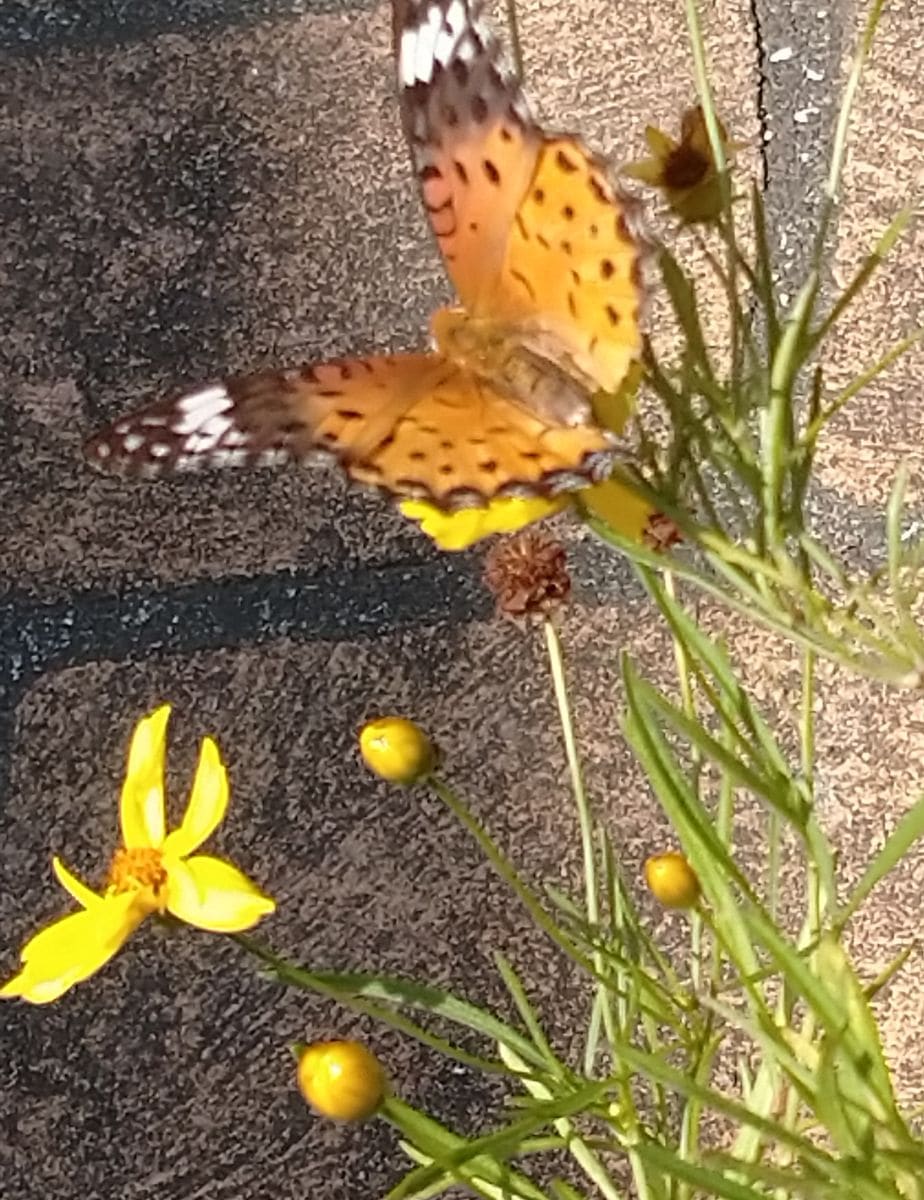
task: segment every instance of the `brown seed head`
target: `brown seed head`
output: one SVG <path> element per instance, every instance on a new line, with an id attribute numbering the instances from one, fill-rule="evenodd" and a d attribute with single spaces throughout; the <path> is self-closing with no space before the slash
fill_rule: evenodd
<path id="1" fill-rule="evenodd" d="M 506 539 L 494 546 L 486 558 L 484 581 L 496 598 L 498 612 L 513 617 L 546 615 L 564 603 L 570 593 L 571 583 L 567 569 L 565 549 L 561 543 L 543 533 L 527 530 Z"/>
<path id="2" fill-rule="evenodd" d="M 642 535 L 643 543 L 651 549 L 662 552 L 679 543 L 683 540 L 680 530 L 670 517 L 665 514 L 657 512 L 651 514 Z"/>

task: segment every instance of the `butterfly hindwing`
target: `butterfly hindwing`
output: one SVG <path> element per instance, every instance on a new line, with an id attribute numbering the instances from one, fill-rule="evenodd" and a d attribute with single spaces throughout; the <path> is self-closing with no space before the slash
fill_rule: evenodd
<path id="1" fill-rule="evenodd" d="M 395 494 L 421 497 L 447 509 L 476 504 L 497 495 L 552 494 L 598 478 L 608 470 L 612 453 L 607 436 L 594 428 L 562 428 L 530 413 L 438 354 L 411 354 L 362 359 L 346 359 L 317 366 L 233 378 L 152 405 L 119 420 L 88 443 L 85 452 L 95 463 L 149 476 L 207 466 L 243 465 L 333 456 L 352 478 Z"/>

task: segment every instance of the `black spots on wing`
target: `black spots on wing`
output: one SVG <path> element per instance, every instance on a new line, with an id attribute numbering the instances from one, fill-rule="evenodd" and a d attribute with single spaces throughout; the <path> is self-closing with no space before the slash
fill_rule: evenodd
<path id="1" fill-rule="evenodd" d="M 613 276 L 615 269 L 614 265 L 611 260 L 604 258 L 600 263 L 600 274 L 602 279 L 608 280 Z"/>
<path id="2" fill-rule="evenodd" d="M 573 291 L 569 289 L 567 296 L 567 302 L 569 311 L 572 318 L 577 318 L 577 307 Z"/>
<path id="3" fill-rule="evenodd" d="M 525 224 L 520 214 L 516 213 L 514 218 L 516 226 L 521 237 L 525 241 L 529 241 L 529 234 Z"/>
<path id="4" fill-rule="evenodd" d="M 462 184 L 467 185 L 469 181 L 469 176 L 464 164 L 459 160 L 453 160 L 453 166 L 459 180 Z"/>
<path id="5" fill-rule="evenodd" d="M 591 355 L 595 352 L 599 344 L 599 338 L 596 334 L 592 336 L 588 345 L 588 351 Z"/>
<path id="6" fill-rule="evenodd" d="M 450 464 L 444 462 L 438 469 L 440 475 L 447 477 L 454 473 L 454 467 Z"/>
<path id="7" fill-rule="evenodd" d="M 580 286 L 581 282 L 581 278 L 579 272 L 572 268 L 570 272 L 572 281 L 576 286 Z"/>
<path id="8" fill-rule="evenodd" d="M 493 474 L 497 472 L 499 464 L 493 459 L 490 459 L 478 462 L 477 466 L 480 471 L 486 474 Z"/>
<path id="9" fill-rule="evenodd" d="M 549 241 L 542 234 L 537 232 L 536 239 L 539 244 L 542 248 L 547 250 L 551 248 Z"/>
<path id="10" fill-rule="evenodd" d="M 451 128 L 457 126 L 460 120 L 459 114 L 456 108 L 450 104 L 444 104 L 442 111 L 442 119 L 446 126 Z"/>
<path id="11" fill-rule="evenodd" d="M 518 271 L 511 270 L 511 277 L 522 286 L 531 300 L 535 302 L 537 297 L 535 290 L 527 277 Z"/>
<path id="12" fill-rule="evenodd" d="M 394 444 L 396 437 L 395 433 L 391 433 L 382 438 L 377 448 L 380 451 L 388 448 Z"/>
<path id="13" fill-rule="evenodd" d="M 609 205 L 613 202 L 607 189 L 600 179 L 591 173 L 588 179 L 590 189 L 596 201 L 602 205 Z"/>
<path id="14" fill-rule="evenodd" d="M 332 388 L 326 388 L 322 389 L 319 389 L 316 394 L 321 397 L 326 398 L 334 398 L 342 396 L 344 394 L 342 389 Z"/>
<path id="15" fill-rule="evenodd" d="M 532 462 L 540 460 L 542 454 L 538 451 L 532 450 L 521 450 L 519 453 L 519 457 L 527 461 Z"/>
<path id="16" fill-rule="evenodd" d="M 421 182 L 425 184 L 434 180 L 442 179 L 442 172 L 435 164 L 426 164 L 421 168 L 419 173 Z"/>
<path id="17" fill-rule="evenodd" d="M 621 319 L 620 315 L 611 303 L 604 306 L 604 312 L 611 326 L 615 327 L 619 324 Z"/>
<path id="18" fill-rule="evenodd" d="M 456 82 L 460 87 L 464 87 L 467 82 L 469 74 L 469 70 L 465 61 L 458 57 L 454 57 L 451 62 L 450 66 L 450 70 Z"/>
<path id="19" fill-rule="evenodd" d="M 506 437 L 512 432 L 509 426 L 501 424 L 489 427 L 486 431 L 488 437 Z"/>
<path id="20" fill-rule="evenodd" d="M 512 141 L 512 135 L 509 129 L 505 126 L 501 126 L 499 131 L 500 137 L 503 142 L 508 143 Z"/>
<path id="21" fill-rule="evenodd" d="M 447 451 L 455 449 L 455 444 L 451 439 L 442 438 L 439 443 L 440 448 Z"/>
<path id="22" fill-rule="evenodd" d="M 643 284 L 643 266 L 640 258 L 635 258 L 632 264 L 630 275 L 632 282 L 637 289 L 641 291 Z"/>
<path id="23" fill-rule="evenodd" d="M 488 103 L 481 94 L 476 94 L 471 101 L 471 113 L 475 122 L 482 125 L 487 119 L 489 111 Z"/>
<path id="24" fill-rule="evenodd" d="M 424 451 L 417 449 L 409 452 L 409 458 L 415 462 L 421 462 L 426 460 L 427 455 Z"/>
<path id="25" fill-rule="evenodd" d="M 495 186 L 499 185 L 501 179 L 499 170 L 493 162 L 489 159 L 485 159 L 482 164 L 484 173 L 489 182 Z"/>
<path id="26" fill-rule="evenodd" d="M 336 411 L 336 415 L 341 419 L 346 422 L 362 419 L 363 415 L 361 412 L 351 409 L 342 409 L 338 408 Z"/>
<path id="27" fill-rule="evenodd" d="M 329 444 L 333 444 L 339 442 L 339 435 L 334 431 L 330 430 L 326 430 L 320 434 L 321 440 Z"/>
<path id="28" fill-rule="evenodd" d="M 478 223 L 474 221 L 469 222 L 469 231 L 473 234 L 477 233 L 479 228 Z"/>
<path id="29" fill-rule="evenodd" d="M 589 227 L 589 233 L 592 238 L 597 237 L 599 233 L 599 228 L 596 223 L 591 223 Z"/>
<path id="30" fill-rule="evenodd" d="M 575 210 L 573 206 L 569 204 L 567 204 L 562 207 L 561 214 L 566 221 L 572 221 L 575 216 Z"/>
<path id="31" fill-rule="evenodd" d="M 573 248 L 572 243 L 566 239 L 559 244 L 563 253 L 570 257 L 573 253 Z"/>
<path id="32" fill-rule="evenodd" d="M 476 446 L 482 446 L 486 444 L 486 438 L 479 436 L 471 436 L 466 439 L 469 445 Z"/>
<path id="33" fill-rule="evenodd" d="M 559 149 L 555 157 L 556 164 L 561 171 L 566 174 L 572 174 L 578 170 L 578 165 L 566 154 L 564 150 Z"/>
<path id="34" fill-rule="evenodd" d="M 616 235 L 618 239 L 628 244 L 633 244 L 634 240 L 628 226 L 624 214 L 620 213 L 617 217 L 615 225 Z"/>
<path id="35" fill-rule="evenodd" d="M 292 418 L 278 424 L 278 432 L 284 437 L 292 437 L 301 433 L 305 430 L 305 423 L 301 420 L 297 418 Z"/>
<path id="36" fill-rule="evenodd" d="M 538 187 L 533 190 L 533 199 L 536 204 L 540 205 L 544 203 L 545 199 L 545 193 L 543 189 Z"/>

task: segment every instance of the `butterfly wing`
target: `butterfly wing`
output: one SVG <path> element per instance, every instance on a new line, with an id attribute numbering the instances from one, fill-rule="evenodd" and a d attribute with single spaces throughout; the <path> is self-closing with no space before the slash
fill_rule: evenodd
<path id="1" fill-rule="evenodd" d="M 500 495 L 548 495 L 582 486 L 608 473 L 613 455 L 607 435 L 591 427 L 565 428 L 533 415 L 438 354 L 408 354 L 337 362 L 230 379 L 152 405 L 115 422 L 87 444 L 86 453 L 95 464 L 150 476 L 214 465 L 244 465 L 292 459 L 336 458 L 351 478 L 397 495 L 424 498 L 445 509 L 469 506 Z"/>
<path id="2" fill-rule="evenodd" d="M 393 12 L 402 116 L 425 207 L 449 275 L 464 306 L 474 315 L 490 314 L 494 292 L 504 264 L 510 232 L 518 207 L 534 173 L 542 136 L 532 120 L 520 84 L 500 66 L 500 45 L 480 19 L 483 4 L 454 0 L 395 0 Z"/>
<path id="3" fill-rule="evenodd" d="M 603 167 L 575 137 L 546 134 L 532 119 L 519 82 L 501 69 L 498 44 L 481 21 L 482 4 L 475 0 L 395 0 L 396 49 L 404 118 L 426 208 L 453 283 L 469 313 L 517 323 L 533 348 L 567 368 L 570 364 L 601 388 L 614 391 L 640 347 L 640 238 L 632 202 L 609 183 Z"/>

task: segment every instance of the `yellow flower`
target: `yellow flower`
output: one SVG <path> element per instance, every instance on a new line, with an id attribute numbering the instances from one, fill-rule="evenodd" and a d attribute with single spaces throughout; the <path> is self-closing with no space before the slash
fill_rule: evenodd
<path id="1" fill-rule="evenodd" d="M 233 865 L 214 857 L 192 853 L 211 835 L 225 815 L 229 794 L 227 778 L 216 744 L 208 737 L 203 740 L 190 799 L 179 828 L 165 832 L 164 763 L 169 705 L 163 705 L 137 723 L 131 742 L 120 804 L 123 845 L 112 857 L 106 889 L 99 895 L 80 881 L 55 856 L 52 867 L 59 882 L 82 909 L 59 919 L 31 938 L 21 952 L 22 970 L 0 989 L 0 998 L 22 998 L 34 1004 L 49 1003 L 102 968 L 148 915 L 166 913 L 203 930 L 235 933 L 250 928 L 276 905 Z"/>
<path id="2" fill-rule="evenodd" d="M 650 504 L 640 498 L 624 483 L 616 476 L 578 494 L 578 502 L 583 510 L 601 519 L 615 531 L 636 541 L 643 542 L 655 510 Z"/>
<path id="3" fill-rule="evenodd" d="M 645 878 L 649 888 L 657 900 L 666 907 L 675 908 L 690 908 L 696 904 L 700 895 L 700 885 L 697 875 L 683 854 L 677 851 L 669 851 L 664 853 L 650 857 L 644 865 Z"/>
<path id="4" fill-rule="evenodd" d="M 349 1121 L 360 1121 L 372 1115 L 385 1097 L 387 1082 L 385 1072 L 375 1055 L 359 1042 L 346 1040 L 314 1044 L 304 1049 L 299 1058 L 297 1072 L 298 1086 L 307 1102 L 322 1115 L 338 1120 Z"/>
<path id="5" fill-rule="evenodd" d="M 404 718 L 391 716 L 377 719 L 366 724 L 360 732 L 360 751 L 366 763 L 372 771 L 387 781 L 409 785 L 424 778 L 431 772 L 435 763 L 435 751 L 428 737 L 416 724 Z"/>
<path id="6" fill-rule="evenodd" d="M 654 126 L 648 126 L 644 133 L 653 156 L 625 165 L 621 172 L 663 191 L 671 208 L 686 222 L 710 221 L 716 218 L 722 210 L 721 189 L 702 108 L 698 105 L 684 111 L 681 120 L 681 133 L 679 142 Z M 719 130 L 727 161 L 731 160 L 736 150 L 742 148 L 743 144 L 729 141 L 724 127 L 719 121 Z"/>
<path id="7" fill-rule="evenodd" d="M 418 523 L 423 531 L 443 550 L 459 551 L 492 534 L 513 532 L 564 509 L 570 498 L 561 495 L 551 499 L 540 497 L 528 498 L 504 497 L 495 499 L 482 506 L 466 508 L 455 512 L 447 512 L 426 501 L 410 499 L 401 500 L 398 506 L 403 515 Z"/>

